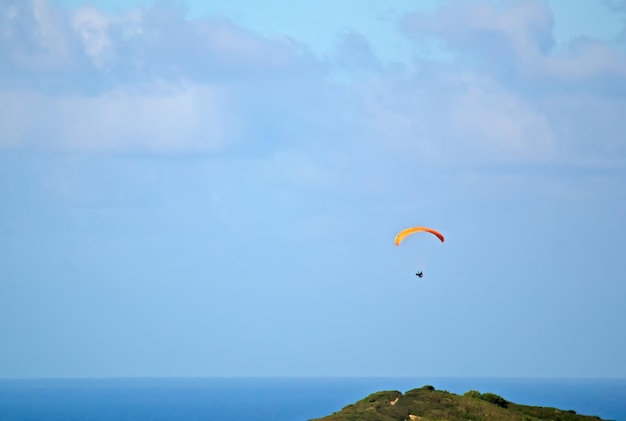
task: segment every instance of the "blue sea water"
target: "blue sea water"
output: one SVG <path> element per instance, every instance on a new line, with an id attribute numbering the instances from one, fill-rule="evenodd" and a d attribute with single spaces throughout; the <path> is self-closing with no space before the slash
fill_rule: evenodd
<path id="1" fill-rule="evenodd" d="M 382 390 L 407 390 L 429 384 L 437 388 L 460 394 L 470 390 L 496 393 L 515 403 L 572 409 L 581 414 L 599 416 L 605 419 L 626 421 L 626 379 L 513 379 L 491 378 L 208 378 L 204 379 L 66 379 L 26 380 L 0 379 L 0 421 L 20 420 L 213 420 L 302 421 L 327 415 L 374 392 Z"/>

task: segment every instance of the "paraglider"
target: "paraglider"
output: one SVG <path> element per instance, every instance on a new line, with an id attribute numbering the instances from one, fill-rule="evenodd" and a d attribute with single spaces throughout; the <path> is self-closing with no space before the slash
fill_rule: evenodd
<path id="1" fill-rule="evenodd" d="M 435 230 L 431 228 L 420 226 L 416 226 L 418 227 L 413 227 L 407 228 L 401 231 L 396 235 L 395 240 L 395 245 L 397 246 L 408 236 L 417 232 L 421 232 L 422 231 L 430 233 L 438 237 L 442 243 L 445 241 L 444 236 L 440 232 Z"/>
<path id="2" fill-rule="evenodd" d="M 395 240 L 395 245 L 399 246 L 404 239 L 410 235 L 419 232 L 426 232 L 434 235 L 443 243 L 445 240 L 443 235 L 438 231 L 431 228 L 420 226 L 416 226 L 418 227 L 413 227 L 407 228 L 401 231 L 396 235 Z M 423 273 L 420 269 L 416 274 L 419 278 L 423 278 Z"/>

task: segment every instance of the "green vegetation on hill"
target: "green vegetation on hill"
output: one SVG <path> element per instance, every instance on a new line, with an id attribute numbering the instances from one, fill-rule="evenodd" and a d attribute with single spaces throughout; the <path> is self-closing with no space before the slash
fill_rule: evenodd
<path id="1" fill-rule="evenodd" d="M 583 421 L 602 420 L 598 417 L 580 415 L 571 410 L 562 410 L 554 408 L 522 405 L 510 402 L 493 393 L 482 393 L 472 390 L 461 396 L 426 385 L 421 388 L 409 390 L 403 394 L 398 391 L 384 391 L 375 393 L 353 404 L 347 405 L 341 411 L 317 420 L 332 421 L 447 421 L 507 421 L 511 420 L 522 421 Z"/>

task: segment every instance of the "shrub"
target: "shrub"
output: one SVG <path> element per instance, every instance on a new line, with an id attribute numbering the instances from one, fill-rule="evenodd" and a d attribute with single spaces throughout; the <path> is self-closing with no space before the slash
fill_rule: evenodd
<path id="1" fill-rule="evenodd" d="M 493 393 L 484 393 L 479 396 L 479 399 L 481 399 L 501 407 L 503 408 L 507 408 L 508 403 L 505 399 L 498 395 Z"/>
<path id="2" fill-rule="evenodd" d="M 481 394 L 479 391 L 474 390 L 470 390 L 465 393 L 464 396 L 472 398 L 480 398 Z"/>

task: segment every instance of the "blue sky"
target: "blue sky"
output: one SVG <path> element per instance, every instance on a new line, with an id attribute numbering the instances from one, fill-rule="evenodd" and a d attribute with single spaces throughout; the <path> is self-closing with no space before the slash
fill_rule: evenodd
<path id="1" fill-rule="evenodd" d="M 626 4 L 622 1 L 386 1 L 298 2 L 298 7 L 274 0 L 253 7 L 250 2 L 150 2 L 0 1 L 0 326 L 0 377 L 273 376 L 436 376 L 625 377 L 626 265 Z M 444 245 L 429 235 L 414 235 L 399 247 L 392 245 L 396 232 L 410 225 L 429 225 L 447 236 Z M 423 268 L 423 280 L 413 274 Z"/>

